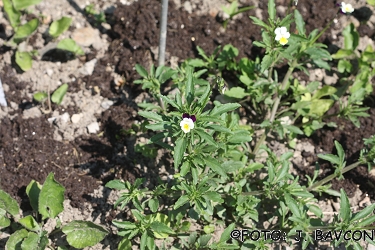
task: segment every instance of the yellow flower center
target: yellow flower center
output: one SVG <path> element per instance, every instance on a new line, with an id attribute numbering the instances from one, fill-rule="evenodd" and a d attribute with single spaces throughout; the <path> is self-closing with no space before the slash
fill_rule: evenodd
<path id="1" fill-rule="evenodd" d="M 279 42 L 280 42 L 280 44 L 284 45 L 288 43 L 288 39 L 284 37 L 282 37 Z"/>
<path id="2" fill-rule="evenodd" d="M 188 130 L 189 128 L 189 123 L 188 125 L 187 123 L 183 125 L 184 129 L 184 130 Z"/>

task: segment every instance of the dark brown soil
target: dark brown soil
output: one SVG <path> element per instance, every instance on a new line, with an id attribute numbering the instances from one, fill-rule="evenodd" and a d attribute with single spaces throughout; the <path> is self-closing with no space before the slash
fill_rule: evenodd
<path id="1" fill-rule="evenodd" d="M 21 111 L 36 104 L 20 94 L 26 83 L 17 82 L 9 68 L 0 69 L 3 82 L 13 82 L 6 94 L 8 104 L 11 100 L 19 105 L 18 115 L 12 119 L 6 118 L 1 121 L 0 134 L 0 164 L 1 188 L 19 200 L 25 200 L 25 188 L 32 178 L 42 183 L 49 172 L 54 172 L 56 179 L 65 186 L 67 198 L 71 199 L 73 205 L 79 207 L 86 195 L 107 181 L 120 176 L 132 182 L 137 176 L 144 176 L 134 166 L 135 159 L 142 164 L 147 164 L 134 149 L 135 138 L 121 134 L 121 129 L 130 129 L 135 119 L 141 119 L 136 116 L 137 107 L 133 100 L 142 90 L 131 83 L 138 77 L 134 69 L 136 63 L 145 65 L 150 63 L 149 54 L 156 65 L 154 56 L 150 51 L 150 47 L 158 46 L 159 32 L 160 1 L 148 0 L 141 0 L 129 6 L 119 6 L 115 11 L 113 17 L 107 17 L 112 23 L 111 44 L 105 57 L 98 61 L 94 73 L 73 83 L 69 91 L 77 90 L 82 82 L 87 82 L 87 87 L 96 85 L 101 88 L 103 96 L 117 100 L 117 103 L 99 117 L 105 136 L 79 137 L 71 142 L 58 142 L 53 140 L 53 126 L 47 122 L 47 116 L 25 120 L 21 119 Z M 197 56 L 196 45 L 201 47 L 210 55 L 218 45 L 231 44 L 238 48 L 241 57 L 255 58 L 262 55 L 262 51 L 252 45 L 253 41 L 260 39 L 260 28 L 253 25 L 247 15 L 254 15 L 256 10 L 251 10 L 242 17 L 230 23 L 226 31 L 222 33 L 221 24 L 216 18 L 209 15 L 201 16 L 190 14 L 181 9 L 176 9 L 170 0 L 168 19 L 167 53 L 171 56 L 176 56 L 181 60 Z M 355 160 L 362 145 L 362 138 L 375 133 L 374 108 L 370 112 L 373 116 L 361 120 L 362 129 L 357 129 L 349 122 L 335 118 L 339 126 L 336 130 L 321 129 L 310 139 L 314 144 L 328 152 L 332 152 L 335 138 L 342 143 L 350 163 Z M 324 27 L 334 15 L 336 1 L 299 1 L 298 6 L 306 22 L 307 31 Z M 374 179 L 369 178 L 366 168 L 360 168 L 344 176 L 350 181 L 339 182 L 335 187 L 349 185 L 360 184 L 363 191 L 375 197 L 374 189 L 367 182 L 374 183 Z M 117 73 L 126 77 L 125 90 L 129 96 L 126 100 L 122 93 L 114 88 L 110 74 L 104 69 L 109 65 L 114 65 Z M 266 1 L 259 3 L 265 16 L 267 12 Z M 330 37 L 326 35 L 320 41 L 330 45 Z M 275 1 L 280 5 L 290 1 Z M 70 113 L 74 111 L 75 107 L 70 107 Z M 1 47 L 0 52 L 7 49 Z"/>

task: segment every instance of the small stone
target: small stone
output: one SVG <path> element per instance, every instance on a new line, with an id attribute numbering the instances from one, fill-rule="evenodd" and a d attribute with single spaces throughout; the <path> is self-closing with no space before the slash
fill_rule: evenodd
<path id="1" fill-rule="evenodd" d="M 70 118 L 69 113 L 65 112 L 64 114 L 59 117 L 59 119 L 61 122 L 63 124 L 68 122 Z"/>
<path id="2" fill-rule="evenodd" d="M 53 74 L 54 73 L 52 69 L 48 68 L 46 71 L 46 74 L 51 77 Z"/>
<path id="3" fill-rule="evenodd" d="M 71 122 L 75 124 L 77 124 L 81 118 L 82 116 L 82 114 L 73 114 L 71 118 Z"/>
<path id="4" fill-rule="evenodd" d="M 109 100 L 105 100 L 101 103 L 101 107 L 105 110 L 106 110 L 111 107 L 114 103 L 113 101 Z"/>
<path id="5" fill-rule="evenodd" d="M 97 59 L 96 58 L 90 61 L 85 63 L 83 67 L 78 71 L 84 75 L 91 75 L 93 73 L 95 66 L 97 62 Z"/>
<path id="6" fill-rule="evenodd" d="M 74 41 L 80 45 L 87 47 L 91 46 L 92 45 L 98 40 L 100 40 L 99 31 L 90 27 L 83 27 L 85 28 L 80 28 L 75 30 L 71 36 Z"/>
<path id="7" fill-rule="evenodd" d="M 87 128 L 89 133 L 94 134 L 98 132 L 100 130 L 98 122 L 94 122 L 90 124 L 87 126 Z"/>

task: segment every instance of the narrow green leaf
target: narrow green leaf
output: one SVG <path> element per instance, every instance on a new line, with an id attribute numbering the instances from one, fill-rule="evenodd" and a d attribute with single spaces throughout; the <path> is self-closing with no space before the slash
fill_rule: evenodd
<path id="1" fill-rule="evenodd" d="M 207 133 L 202 129 L 200 128 L 198 128 L 193 131 L 196 132 L 198 134 L 200 138 L 207 142 L 207 143 L 211 145 L 216 146 L 216 143 L 212 137 L 212 136 Z"/>
<path id="2" fill-rule="evenodd" d="M 180 137 L 180 138 L 176 140 L 176 144 L 174 148 L 174 166 L 176 170 L 180 165 L 183 158 L 183 156 L 186 150 L 188 141 L 186 137 Z"/>
<path id="3" fill-rule="evenodd" d="M 299 35 L 304 36 L 305 36 L 305 24 L 302 16 L 298 10 L 296 9 L 295 8 L 294 14 L 296 25 L 297 30 Z"/>
<path id="4" fill-rule="evenodd" d="M 340 206 L 339 217 L 345 222 L 349 222 L 350 218 L 351 210 L 350 211 L 350 206 L 348 198 L 344 190 L 342 189 L 340 189 L 341 196 L 340 197 Z"/>
<path id="5" fill-rule="evenodd" d="M 20 24 L 20 21 L 21 13 L 15 9 L 13 5 L 11 0 L 3 0 L 4 10 L 5 11 L 9 21 L 12 27 L 15 28 Z"/>
<path id="6" fill-rule="evenodd" d="M 236 130 L 238 131 L 234 131 L 232 135 L 228 136 L 227 142 L 233 144 L 239 144 L 244 142 L 248 142 L 252 140 L 252 138 L 249 131 L 245 130 Z"/>
<path id="7" fill-rule="evenodd" d="M 358 223 L 356 226 L 359 228 L 361 227 L 368 226 L 375 222 L 375 216 L 373 215 L 372 215 Z"/>
<path id="8" fill-rule="evenodd" d="M 69 223 L 62 228 L 63 233 L 67 235 L 67 240 L 70 245 L 76 248 L 82 248 L 96 245 L 99 242 L 104 239 L 104 238 L 108 233 L 104 228 L 93 223 L 89 221 L 80 221 L 76 220 L 78 221 L 73 221 Z"/>
<path id="9" fill-rule="evenodd" d="M 147 230 L 145 230 L 142 235 L 141 238 L 140 246 L 140 250 L 146 250 L 148 236 L 147 234 Z"/>
<path id="10" fill-rule="evenodd" d="M 272 57 L 269 55 L 265 55 L 262 60 L 261 65 L 261 72 L 265 72 L 265 70 L 267 70 L 271 65 L 273 61 Z"/>
<path id="11" fill-rule="evenodd" d="M 187 203 L 190 199 L 189 198 L 187 195 L 182 195 L 175 203 L 175 204 L 173 208 L 175 210 Z"/>
<path id="12" fill-rule="evenodd" d="M 215 106 L 212 110 L 210 114 L 212 116 L 218 116 L 222 114 L 227 112 L 232 111 L 242 106 L 238 103 L 227 103 L 219 106 Z"/>
<path id="13" fill-rule="evenodd" d="M 144 78 L 147 78 L 148 77 L 148 73 L 146 69 L 142 66 L 140 64 L 136 64 L 135 67 L 136 70 L 138 74 Z"/>
<path id="14" fill-rule="evenodd" d="M 250 19 L 252 19 L 253 23 L 259 26 L 263 27 L 267 29 L 269 28 L 267 24 L 261 20 L 253 16 L 250 16 Z"/>
<path id="15" fill-rule="evenodd" d="M 335 148 L 336 146 L 337 153 L 339 157 L 340 163 L 343 163 L 345 159 L 345 153 L 342 146 L 341 145 L 338 141 L 333 142 L 335 143 Z"/>
<path id="16" fill-rule="evenodd" d="M 317 156 L 322 159 L 326 160 L 332 163 L 333 164 L 340 165 L 340 161 L 339 157 L 338 157 L 335 155 L 331 154 L 327 154 L 323 155 L 324 154 L 318 154 Z"/>
<path id="17" fill-rule="evenodd" d="M 41 2 L 43 0 L 13 0 L 14 7 L 18 10 L 24 9 L 30 6 L 35 5 Z"/>
<path id="18" fill-rule="evenodd" d="M 123 238 L 118 245 L 118 250 L 130 250 L 132 249 L 132 245 L 131 241 L 127 238 Z"/>
<path id="19" fill-rule="evenodd" d="M 285 194 L 285 202 L 287 206 L 288 206 L 290 210 L 293 214 L 294 215 L 297 217 L 301 217 L 302 216 L 300 212 L 299 208 L 296 201 L 288 194 Z"/>
<path id="20" fill-rule="evenodd" d="M 81 47 L 73 40 L 73 39 L 67 38 L 62 40 L 57 44 L 57 48 L 59 49 L 68 51 L 76 55 L 83 55 L 85 54 Z"/>
<path id="21" fill-rule="evenodd" d="M 32 68 L 32 58 L 29 52 L 24 52 L 16 51 L 16 53 L 15 60 L 18 66 L 24 71 L 26 71 Z"/>
<path id="22" fill-rule="evenodd" d="M 106 183 L 105 187 L 113 189 L 122 190 L 127 190 L 127 188 L 124 182 L 119 180 L 112 180 Z"/>
<path id="23" fill-rule="evenodd" d="M 54 174 L 50 173 L 47 177 L 41 189 L 39 196 L 39 201 L 38 208 L 39 212 L 42 216 L 43 220 L 47 218 L 55 218 L 59 213 L 63 211 L 63 207 L 64 195 L 65 188 L 54 179 Z"/>
<path id="24" fill-rule="evenodd" d="M 0 189 L 0 208 L 6 211 L 12 215 L 15 216 L 19 214 L 19 206 L 16 200 L 12 198 L 9 194 L 4 191 Z"/>
<path id="25" fill-rule="evenodd" d="M 128 221 L 121 221 L 113 220 L 112 223 L 117 227 L 123 229 L 134 229 L 138 227 L 133 223 Z"/>
<path id="26" fill-rule="evenodd" d="M 161 116 L 154 112 L 144 111 L 139 111 L 138 114 L 145 118 L 152 120 L 158 121 L 162 122 L 163 120 L 163 118 Z"/>
<path id="27" fill-rule="evenodd" d="M 332 58 L 335 59 L 341 59 L 349 57 L 353 54 L 354 54 L 354 51 L 353 50 L 339 49 L 336 53 L 332 55 Z"/>
<path id="28" fill-rule="evenodd" d="M 37 19 L 33 19 L 23 25 L 18 27 L 14 36 L 13 37 L 14 40 L 18 40 L 26 38 L 32 34 L 37 28 L 39 24 L 39 20 Z"/>
<path id="29" fill-rule="evenodd" d="M 205 158 L 204 160 L 207 166 L 209 166 L 213 171 L 217 173 L 223 177 L 227 177 L 226 173 L 223 167 L 222 166 L 216 159 L 212 158 Z"/>
<path id="30" fill-rule="evenodd" d="M 60 105 L 68 89 L 68 84 L 66 83 L 64 84 L 62 84 L 59 88 L 54 91 L 51 97 L 51 100 L 52 102 L 58 104 L 56 105 Z"/>
<path id="31" fill-rule="evenodd" d="M 53 21 L 49 29 L 49 34 L 54 38 L 56 38 L 68 29 L 72 21 L 72 18 L 66 17 L 62 17 L 61 19 Z"/>
<path id="32" fill-rule="evenodd" d="M 185 98 L 187 102 L 187 105 L 189 108 L 194 99 L 194 90 L 193 73 L 193 68 L 191 67 L 187 67 L 186 70 L 187 80 L 185 94 Z"/>
<path id="33" fill-rule="evenodd" d="M 227 96 L 232 98 L 241 99 L 247 96 L 249 96 L 249 93 L 246 93 L 244 88 L 240 87 L 232 87 L 232 88 L 226 91 L 225 92 L 225 96 Z"/>
<path id="34" fill-rule="evenodd" d="M 225 229 L 221 235 L 219 242 L 225 242 L 229 240 L 231 235 L 231 233 L 234 229 L 235 227 L 235 223 L 230 224 L 226 229 Z"/>
<path id="35" fill-rule="evenodd" d="M 315 205 L 309 205 L 308 207 L 310 211 L 314 213 L 317 217 L 321 218 L 323 217 L 323 213 L 320 207 L 319 207 Z"/>
<path id="36" fill-rule="evenodd" d="M 274 0 L 269 0 L 268 3 L 268 10 L 269 18 L 272 20 L 270 21 L 274 21 L 276 13 L 276 9 L 275 5 Z"/>
<path id="37" fill-rule="evenodd" d="M 373 213 L 371 212 L 373 212 L 375 208 L 375 204 L 372 204 L 368 206 L 361 211 L 355 214 L 353 218 L 352 217 L 351 222 L 355 222 L 360 220 L 366 217 L 371 214 Z"/>
<path id="38" fill-rule="evenodd" d="M 176 102 L 175 102 L 168 97 L 161 95 L 159 95 L 160 98 L 167 103 L 174 107 L 178 110 L 182 109 L 181 108 L 181 107 L 178 106 Z"/>

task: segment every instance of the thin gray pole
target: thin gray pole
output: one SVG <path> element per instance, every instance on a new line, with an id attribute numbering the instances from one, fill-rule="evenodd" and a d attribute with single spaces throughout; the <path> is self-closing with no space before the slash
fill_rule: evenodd
<path id="1" fill-rule="evenodd" d="M 166 47 L 167 29 L 167 24 L 168 4 L 168 0 L 162 0 L 161 20 L 160 25 L 160 31 L 159 48 L 158 65 L 160 66 L 165 64 L 165 51 Z"/>

